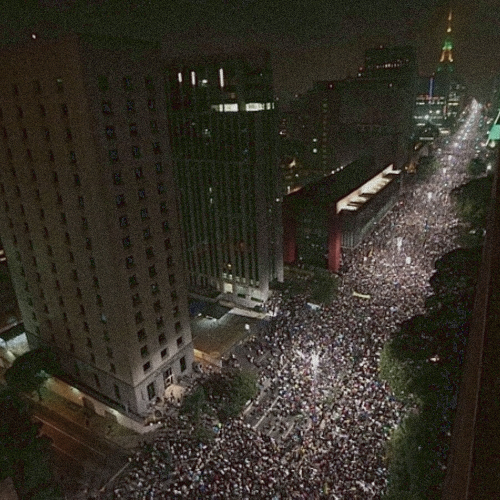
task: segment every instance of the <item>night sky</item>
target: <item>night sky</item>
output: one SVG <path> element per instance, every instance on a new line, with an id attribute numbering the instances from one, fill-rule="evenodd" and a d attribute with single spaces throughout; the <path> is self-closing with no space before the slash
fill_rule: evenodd
<path id="1" fill-rule="evenodd" d="M 445 0 L 224 0 L 85 0 L 3 0 L 1 5 L 10 4 L 9 12 L 2 15 L 1 37 L 7 39 L 31 23 L 41 19 L 90 33 L 153 39 L 166 39 L 172 47 L 188 47 L 195 38 L 203 45 L 221 47 L 247 47 L 264 46 L 272 52 L 276 94 L 284 99 L 309 88 L 313 81 L 320 79 L 337 79 L 354 76 L 362 63 L 364 49 L 381 45 L 411 44 L 416 48 L 420 75 L 431 75 L 435 70 L 446 31 L 446 20 L 450 2 Z M 500 0 L 456 0 L 452 2 L 453 16 L 454 54 L 457 72 L 463 75 L 473 94 L 483 100 L 487 94 L 491 77 L 500 73 Z"/>

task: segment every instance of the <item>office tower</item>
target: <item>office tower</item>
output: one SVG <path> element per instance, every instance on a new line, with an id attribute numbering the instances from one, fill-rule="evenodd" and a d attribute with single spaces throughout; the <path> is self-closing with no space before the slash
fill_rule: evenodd
<path id="1" fill-rule="evenodd" d="M 168 119 L 175 177 L 179 190 L 179 209 L 183 230 L 183 250 L 191 291 L 206 296 L 220 296 L 247 306 L 257 306 L 267 299 L 271 280 L 283 280 L 281 206 L 281 196 L 276 145 L 277 130 L 274 107 L 270 63 L 267 53 L 245 55 L 192 57 L 188 59 L 170 61 L 167 72 Z"/>
<path id="2" fill-rule="evenodd" d="M 414 79 L 417 71 L 417 67 L 415 50 L 410 46 L 403 46 L 387 47 L 382 46 L 365 50 L 365 58 L 364 65 L 357 77 L 394 80 L 409 79 Z"/>
<path id="3" fill-rule="evenodd" d="M 135 46 L 112 50 L 105 40 L 86 40 L 72 35 L 50 40 L 33 34 L 26 42 L 2 49 L 0 87 L 2 146 L 0 232 L 31 348 L 42 346 L 55 352 L 73 384 L 84 392 L 132 416 L 144 416 L 150 402 L 163 395 L 164 388 L 191 370 L 193 353 L 187 309 L 187 302 L 167 129 L 163 77 L 157 52 Z"/>

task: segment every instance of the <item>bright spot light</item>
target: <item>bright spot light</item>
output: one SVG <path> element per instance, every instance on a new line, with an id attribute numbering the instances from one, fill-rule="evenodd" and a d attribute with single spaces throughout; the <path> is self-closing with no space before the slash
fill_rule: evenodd
<path id="1" fill-rule="evenodd" d="M 37 37 L 38 36 L 34 33 L 32 33 L 31 37 L 32 39 L 36 39 Z"/>

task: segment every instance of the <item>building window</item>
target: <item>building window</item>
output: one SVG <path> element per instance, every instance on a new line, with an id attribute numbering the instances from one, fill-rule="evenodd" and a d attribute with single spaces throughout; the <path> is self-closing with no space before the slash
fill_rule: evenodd
<path id="1" fill-rule="evenodd" d="M 49 150 L 48 154 L 49 158 L 50 163 L 51 162 L 54 162 L 55 160 L 54 154 L 52 150 Z"/>
<path id="2" fill-rule="evenodd" d="M 73 281 L 78 281 L 78 275 L 77 270 L 72 270 L 72 277 Z"/>
<path id="3" fill-rule="evenodd" d="M 73 252 L 69 251 L 69 261 L 70 263 L 74 263 L 75 261 L 74 255 Z"/>
<path id="4" fill-rule="evenodd" d="M 139 146 L 132 146 L 132 156 L 137 159 L 141 157 L 141 153 L 140 148 Z"/>
<path id="5" fill-rule="evenodd" d="M 66 131 L 66 139 L 67 141 L 71 141 L 72 139 L 72 133 L 70 128 L 67 128 Z"/>
<path id="6" fill-rule="evenodd" d="M 57 92 L 62 93 L 64 90 L 63 82 L 62 78 L 57 78 L 56 81 Z"/>
<path id="7" fill-rule="evenodd" d="M 129 236 L 128 236 L 122 239 L 123 248 L 124 247 L 126 249 L 131 247 L 131 241 Z"/>
<path id="8" fill-rule="evenodd" d="M 159 312 L 160 312 L 162 308 L 160 300 L 157 300 L 153 305 L 154 311 L 158 313 Z"/>
<path id="9" fill-rule="evenodd" d="M 164 194 L 166 191 L 165 185 L 162 183 L 158 183 L 157 187 L 158 193 L 159 194 Z"/>
<path id="10" fill-rule="evenodd" d="M 65 213 L 61 213 L 60 215 L 61 223 L 65 225 L 67 224 L 67 218 Z"/>
<path id="11" fill-rule="evenodd" d="M 94 276 L 93 279 L 93 284 L 94 288 L 99 289 L 99 282 L 98 278 Z"/>
<path id="12" fill-rule="evenodd" d="M 150 239 L 152 235 L 151 236 L 151 231 L 149 227 L 143 230 L 143 239 L 146 240 Z"/>
<path id="13" fill-rule="evenodd" d="M 81 184 L 81 182 L 78 174 L 74 174 L 74 183 L 76 187 L 79 187 Z"/>
<path id="14" fill-rule="evenodd" d="M 119 218 L 120 227 L 127 227 L 129 225 L 127 216 L 123 216 Z"/>
<path id="15" fill-rule="evenodd" d="M 27 140 L 28 138 L 27 130 L 28 129 L 24 128 L 22 130 L 22 140 Z"/>
<path id="16" fill-rule="evenodd" d="M 149 267 L 149 277 L 152 278 L 155 276 L 156 276 L 157 273 L 154 265 Z"/>
<path id="17" fill-rule="evenodd" d="M 150 111 L 155 111 L 156 109 L 156 104 L 154 99 L 149 99 L 148 102 L 148 107 Z"/>
<path id="18" fill-rule="evenodd" d="M 90 266 L 91 268 L 95 268 L 96 267 L 95 260 L 93 257 L 90 257 L 89 260 Z"/>
<path id="19" fill-rule="evenodd" d="M 159 333 L 158 340 L 159 344 L 161 345 L 165 344 L 167 340 L 166 337 L 165 333 L 161 333 L 160 335 Z"/>
<path id="20" fill-rule="evenodd" d="M 75 164 L 77 160 L 76 157 L 76 153 L 74 151 L 70 151 L 69 155 L 70 161 L 70 162 L 74 164 L 74 162 Z"/>
<path id="21" fill-rule="evenodd" d="M 35 80 L 33 83 L 34 93 L 37 94 L 41 94 L 42 90 L 41 85 L 39 80 Z"/>
<path id="22" fill-rule="evenodd" d="M 156 326 L 158 330 L 164 326 L 164 320 L 162 316 L 161 316 L 156 319 Z"/>
<path id="23" fill-rule="evenodd" d="M 161 354 L 161 359 L 163 359 L 167 357 L 168 357 L 168 349 L 166 348 L 162 350 L 161 351 L 160 356 Z"/>
<path id="24" fill-rule="evenodd" d="M 133 89 L 133 87 L 132 82 L 130 77 L 124 77 L 123 80 L 123 86 L 125 91 L 132 91 Z"/>
<path id="25" fill-rule="evenodd" d="M 45 117 L 46 115 L 46 110 L 44 106 L 43 105 L 39 105 L 39 109 L 40 115 L 41 117 Z"/>
<path id="26" fill-rule="evenodd" d="M 139 342 L 145 341 L 147 337 L 146 332 L 144 329 L 142 329 L 137 332 L 137 337 Z"/>
<path id="27" fill-rule="evenodd" d="M 151 292 L 153 295 L 159 293 L 159 287 L 158 283 L 154 283 L 152 284 L 151 285 Z"/>
<path id="28" fill-rule="evenodd" d="M 82 218 L 82 228 L 83 230 L 87 230 L 88 228 L 88 222 L 87 218 L 83 217 Z"/>
<path id="29" fill-rule="evenodd" d="M 159 132 L 158 125 L 156 120 L 151 120 L 150 123 L 150 127 L 151 133 L 155 134 Z"/>
<path id="30" fill-rule="evenodd" d="M 145 85 L 146 89 L 152 91 L 155 89 L 153 80 L 151 76 L 146 76 L 145 79 Z"/>
<path id="31" fill-rule="evenodd" d="M 180 332 L 182 328 L 180 321 L 177 321 L 175 324 L 175 328 L 176 332 Z"/>
<path id="32" fill-rule="evenodd" d="M 169 284 L 172 286 L 174 286 L 176 281 L 175 279 L 175 275 L 174 274 L 170 274 L 169 277 Z"/>
<path id="33" fill-rule="evenodd" d="M 147 390 L 148 398 L 149 400 L 153 399 L 156 395 L 154 381 L 147 386 Z M 148 368 L 143 371 L 147 371 L 149 368 L 149 367 Z M 146 366 L 145 364 L 144 366 Z"/>
<path id="34" fill-rule="evenodd" d="M 168 232 L 169 230 L 169 226 L 168 221 L 164 221 L 162 222 L 163 232 Z"/>
<path id="35" fill-rule="evenodd" d="M 113 352 L 111 348 L 111 347 L 108 346 L 106 349 L 107 349 L 107 357 L 112 358 L 113 358 Z"/>
<path id="36" fill-rule="evenodd" d="M 116 138 L 115 133 L 115 128 L 112 126 L 107 126 L 106 129 L 106 137 L 111 140 Z"/>
<path id="37" fill-rule="evenodd" d="M 146 250 L 146 257 L 149 259 L 154 257 L 154 254 L 153 247 L 148 247 Z"/>
<path id="38" fill-rule="evenodd" d="M 126 110 L 129 112 L 135 112 L 135 104 L 134 100 L 127 100 L 126 105 Z"/>
<path id="39" fill-rule="evenodd" d="M 114 384 L 114 391 L 116 399 L 120 400 L 121 398 L 120 392 L 119 388 L 117 384 Z M 112 373 L 116 373 L 116 371 L 113 364 L 111 364 L 111 369 Z"/>
<path id="40" fill-rule="evenodd" d="M 120 185 L 122 182 L 121 172 L 114 172 L 113 175 L 113 183 L 116 185 Z"/>
<path id="41" fill-rule="evenodd" d="M 161 204 L 160 202 L 160 212 L 163 214 L 168 214 L 168 209 L 167 204 L 166 202 L 162 202 Z"/>
<path id="42" fill-rule="evenodd" d="M 147 362 L 143 365 L 143 370 L 145 373 L 150 370 L 151 366 L 151 364 L 149 361 Z M 154 386 L 153 387 L 154 389 Z M 149 391 L 148 392 L 149 394 Z"/>
<path id="43" fill-rule="evenodd" d="M 179 310 L 179 306 L 175 306 L 172 310 L 172 313 L 174 318 L 179 317 L 180 313 Z"/>
<path id="44" fill-rule="evenodd" d="M 141 357 L 144 358 L 145 358 L 149 356 L 149 352 L 148 347 L 147 345 L 144 345 L 140 350 Z"/>
<path id="45" fill-rule="evenodd" d="M 138 131 L 137 124 L 135 123 L 130 123 L 129 126 L 129 132 L 131 137 L 135 137 L 138 135 Z"/>
<path id="46" fill-rule="evenodd" d="M 178 337 L 176 341 L 177 345 L 178 348 L 182 346 L 183 344 L 183 337 L 181 336 L 179 337 Z"/>
<path id="47" fill-rule="evenodd" d="M 129 277 L 129 284 L 130 288 L 132 288 L 138 285 L 138 281 L 135 275 Z"/>
<path id="48" fill-rule="evenodd" d="M 143 178 L 143 172 L 142 167 L 137 167 L 136 169 L 135 167 L 135 172 L 136 180 L 141 180 L 139 179 Z"/>
<path id="49" fill-rule="evenodd" d="M 125 198 L 124 194 L 118 194 L 115 199 L 117 208 L 118 207 L 121 207 L 125 205 Z"/>
<path id="50" fill-rule="evenodd" d="M 98 87 L 101 92 L 107 91 L 109 88 L 109 83 L 107 78 L 108 77 L 100 75 L 102 76 L 98 76 Z"/>
<path id="51" fill-rule="evenodd" d="M 155 162 L 155 170 L 157 174 L 159 174 L 163 173 L 163 166 L 161 162 L 157 162 L 156 164 Z"/>
<path id="52" fill-rule="evenodd" d="M 74 344 L 70 343 L 70 352 L 74 353 L 75 351 L 75 349 Z"/>
<path id="53" fill-rule="evenodd" d="M 156 154 L 161 154 L 161 150 L 160 143 L 158 142 L 154 142 L 152 143 L 153 153 Z"/>
<path id="54" fill-rule="evenodd" d="M 111 103 L 108 101 L 103 101 L 102 104 L 102 112 L 106 115 L 110 115 L 112 114 L 112 110 Z"/>
<path id="55" fill-rule="evenodd" d="M 83 196 L 79 196 L 78 199 L 78 204 L 80 208 L 84 208 L 85 204 L 84 206 L 84 200 Z"/>
<path id="56" fill-rule="evenodd" d="M 130 256 L 126 257 L 126 267 L 127 269 L 131 269 L 134 265 L 134 260 L 133 256 Z"/>
<path id="57" fill-rule="evenodd" d="M 146 198 L 146 196 L 145 189 L 140 189 L 139 188 L 138 193 L 139 200 L 142 200 Z"/>
<path id="58" fill-rule="evenodd" d="M 148 212 L 147 208 L 142 208 L 140 212 L 141 214 L 141 218 L 143 221 L 149 218 Z"/>
<path id="59" fill-rule="evenodd" d="M 16 105 L 17 111 L 17 117 L 20 119 L 24 118 L 23 117 L 23 111 L 21 107 L 17 106 Z"/>
<path id="60" fill-rule="evenodd" d="M 171 292 L 171 299 L 174 304 L 178 299 L 178 295 L 176 291 L 175 290 Z"/>
<path id="61" fill-rule="evenodd" d="M 186 371 L 187 367 L 186 359 L 184 355 L 179 361 L 180 365 L 180 369 L 182 373 L 183 372 Z"/>
<path id="62" fill-rule="evenodd" d="M 174 264 L 173 261 L 173 257 L 170 255 L 169 255 L 166 260 L 167 268 L 172 268 Z"/>
<path id="63" fill-rule="evenodd" d="M 99 378 L 97 374 L 93 374 L 96 387 L 101 387 Z M 92 362 L 95 363 L 95 358 L 93 354 L 91 355 L 92 359 L 93 357 Z"/>
<path id="64" fill-rule="evenodd" d="M 136 307 L 142 303 L 141 299 L 138 293 L 132 297 L 133 306 Z"/>
<path id="65" fill-rule="evenodd" d="M 61 111 L 62 115 L 67 117 L 69 114 L 69 112 L 67 104 L 63 104 L 65 103 L 61 104 Z"/>
<path id="66" fill-rule="evenodd" d="M 138 311 L 135 315 L 135 320 L 136 324 L 139 324 L 143 322 L 144 320 L 144 319 L 143 315 L 141 311 Z"/>
<path id="67" fill-rule="evenodd" d="M 86 249 L 91 250 L 92 248 L 92 246 L 91 239 L 87 237 L 85 239 L 86 245 L 85 243 Z"/>
<path id="68" fill-rule="evenodd" d="M 108 151 L 110 161 L 112 162 L 116 162 L 120 159 L 118 157 L 118 153 L 117 149 L 113 149 Z"/>

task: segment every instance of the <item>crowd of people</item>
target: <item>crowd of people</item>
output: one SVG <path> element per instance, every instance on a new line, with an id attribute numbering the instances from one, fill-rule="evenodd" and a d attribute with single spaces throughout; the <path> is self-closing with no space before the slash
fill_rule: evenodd
<path id="1" fill-rule="evenodd" d="M 156 441 L 136 454 L 127 472 L 114 487 L 113 499 L 304 499 L 379 499 L 387 486 L 386 443 L 391 431 L 409 410 L 392 397 L 389 388 L 378 378 L 378 362 L 383 345 L 401 322 L 423 311 L 435 259 L 455 247 L 460 228 L 449 193 L 466 179 L 466 167 L 474 152 L 469 148 L 451 156 L 445 145 L 439 157 L 442 166 L 427 183 L 406 183 L 395 207 L 357 249 L 345 255 L 338 293 L 331 305 L 312 309 L 307 303 L 307 295 L 298 295 L 287 299 L 277 293 L 270 300 L 266 308 L 276 313 L 261 332 L 246 343 L 238 354 L 259 373 L 259 394 L 240 417 L 214 429 L 214 441 L 203 444 L 189 437 L 189 423 L 182 420 L 171 421 Z"/>

